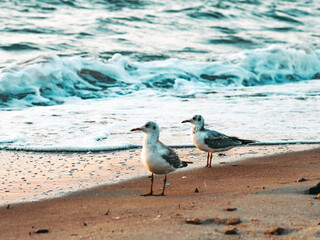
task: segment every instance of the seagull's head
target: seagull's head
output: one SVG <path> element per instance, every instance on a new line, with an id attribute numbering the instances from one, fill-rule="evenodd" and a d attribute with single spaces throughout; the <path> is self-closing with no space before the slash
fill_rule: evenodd
<path id="1" fill-rule="evenodd" d="M 182 123 L 191 123 L 196 126 L 199 127 L 203 127 L 204 125 L 204 118 L 200 115 L 195 115 L 190 119 L 182 121 Z"/>
<path id="2" fill-rule="evenodd" d="M 152 134 L 159 135 L 159 127 L 157 123 L 150 121 L 146 123 L 141 127 L 132 129 L 130 130 L 133 131 L 141 131 L 147 134 Z"/>

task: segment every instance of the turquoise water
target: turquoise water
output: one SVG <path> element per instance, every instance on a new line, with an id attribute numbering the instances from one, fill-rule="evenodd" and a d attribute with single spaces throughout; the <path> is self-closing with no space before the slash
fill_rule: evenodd
<path id="1" fill-rule="evenodd" d="M 228 134 L 264 141 L 319 141 L 320 131 L 319 117 L 320 113 L 320 51 L 319 46 L 320 4 L 316 1 L 112 1 L 1 1 L 0 6 L 0 108 L 1 112 L 0 129 L 0 147 L 12 149 L 51 150 L 91 150 L 129 147 L 139 145 L 142 136 L 128 132 L 131 128 L 140 126 L 150 119 L 159 123 L 163 141 L 172 145 L 182 145 L 191 144 L 189 127 L 179 123 L 195 114 L 203 114 L 209 127 Z"/>

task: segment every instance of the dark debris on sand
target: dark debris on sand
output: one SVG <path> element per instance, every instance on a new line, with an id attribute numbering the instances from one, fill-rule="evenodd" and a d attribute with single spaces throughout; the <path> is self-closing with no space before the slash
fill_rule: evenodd
<path id="1" fill-rule="evenodd" d="M 237 228 L 232 228 L 234 229 L 231 229 L 224 231 L 224 235 L 237 235 L 238 233 L 238 232 Z"/>
<path id="2" fill-rule="evenodd" d="M 238 209 L 236 208 L 226 208 L 225 211 L 236 211 Z"/>
<path id="3" fill-rule="evenodd" d="M 36 234 L 44 234 L 49 233 L 49 230 L 47 229 L 40 229 L 34 232 Z"/>
<path id="4" fill-rule="evenodd" d="M 300 178 L 299 178 L 295 181 L 298 182 L 303 182 L 308 180 L 302 177 Z"/>
<path id="5" fill-rule="evenodd" d="M 284 235 L 286 231 L 286 230 L 280 227 L 274 227 L 276 228 L 269 229 L 266 233 L 266 234 L 271 235 Z"/>
<path id="6" fill-rule="evenodd" d="M 309 194 L 311 195 L 315 195 L 320 193 L 320 182 L 315 186 L 310 188 L 309 190 Z"/>
<path id="7" fill-rule="evenodd" d="M 238 218 L 231 218 L 227 219 L 221 218 L 211 218 L 203 220 L 197 219 L 199 218 L 195 218 L 193 219 L 187 219 L 186 218 L 185 223 L 189 224 L 200 225 L 214 224 L 219 225 L 236 225 L 241 223 L 241 220 Z"/>

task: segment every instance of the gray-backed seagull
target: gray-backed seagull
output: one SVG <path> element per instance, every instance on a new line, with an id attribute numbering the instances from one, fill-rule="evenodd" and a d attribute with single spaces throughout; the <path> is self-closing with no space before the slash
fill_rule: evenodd
<path id="1" fill-rule="evenodd" d="M 204 118 L 200 115 L 194 115 L 191 119 L 182 121 L 183 124 L 188 122 L 193 124 L 192 131 L 192 136 L 193 142 L 197 148 L 203 151 L 207 152 L 207 163 L 206 167 L 211 167 L 212 157 L 212 153 L 217 152 L 225 151 L 237 146 L 244 145 L 257 142 L 253 140 L 248 140 L 240 139 L 236 137 L 231 137 L 213 130 L 205 129 L 204 126 Z"/>
<path id="2" fill-rule="evenodd" d="M 164 180 L 162 193 L 159 195 L 164 195 L 165 187 L 167 178 L 167 174 L 179 168 L 185 167 L 188 165 L 187 162 L 181 161 L 178 156 L 173 149 L 168 147 L 159 141 L 159 133 L 160 135 L 159 126 L 155 122 L 149 121 L 144 126 L 137 128 L 132 129 L 131 131 L 141 131 L 146 134 L 143 141 L 143 145 L 141 154 L 141 158 L 144 165 L 152 174 L 151 177 L 151 185 L 149 194 L 144 194 L 143 196 L 153 195 L 153 188 L 154 174 L 164 174 L 165 176 Z"/>

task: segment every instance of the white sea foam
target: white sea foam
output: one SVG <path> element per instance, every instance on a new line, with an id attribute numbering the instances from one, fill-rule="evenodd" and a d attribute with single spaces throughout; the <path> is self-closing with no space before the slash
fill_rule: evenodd
<path id="1" fill-rule="evenodd" d="M 245 87 L 235 90 L 231 88 L 209 94 L 198 93 L 191 98 L 180 98 L 169 96 L 146 95 L 137 93 L 115 98 L 84 100 L 73 103 L 52 106 L 24 108 L 17 111 L 1 111 L 2 116 L 0 128 L 1 135 L 0 148 L 39 151 L 95 151 L 137 147 L 141 145 L 143 134 L 131 133 L 130 129 L 141 126 L 147 121 L 152 120 L 158 123 L 161 129 L 160 140 L 169 145 L 192 145 L 190 134 L 192 128 L 187 124 L 181 124 L 181 121 L 189 118 L 195 114 L 202 114 L 206 120 L 207 127 L 231 135 L 265 142 L 276 141 L 319 141 L 320 129 L 318 118 L 320 114 L 320 81 L 307 81 L 280 85 L 276 88 L 271 85 L 251 87 Z"/>
<path id="2" fill-rule="evenodd" d="M 184 96 L 201 92 L 211 92 L 221 88 L 230 87 L 255 86 L 295 82 L 319 78 L 320 74 L 320 54 L 319 50 L 314 51 L 307 49 L 288 48 L 277 46 L 269 47 L 271 48 L 246 51 L 236 54 L 228 54 L 213 62 L 186 62 L 175 59 L 143 63 L 130 61 L 119 54 L 114 55 L 109 61 L 89 60 L 79 57 L 61 58 L 53 54 L 45 54 L 25 62 L 12 64 L 2 69 L 0 76 L 0 102 L 2 106 L 18 108 L 23 106 L 50 105 L 60 104 L 73 99 L 92 99 L 116 97 L 133 93 L 146 94 Z"/>
<path id="3" fill-rule="evenodd" d="M 142 135 L 129 133 L 131 128 L 140 126 L 149 120 L 157 121 L 162 129 L 161 136 L 168 145 L 190 145 L 189 126 L 181 125 L 181 121 L 195 114 L 202 114 L 206 119 L 210 127 L 230 135 L 264 141 L 318 141 L 320 134 L 318 118 L 320 114 L 320 83 L 319 79 L 320 65 L 320 52 L 275 46 L 267 49 L 260 49 L 225 55 L 213 62 L 186 62 L 175 59 L 145 63 L 133 62 L 118 54 L 108 61 L 88 60 L 78 57 L 64 59 L 51 54 L 41 56 L 26 62 L 12 64 L 3 69 L 0 75 L 0 88 L 2 103 L 0 134 L 0 148 L 45 151 L 81 151 L 117 149 L 135 147 L 141 144 Z"/>

